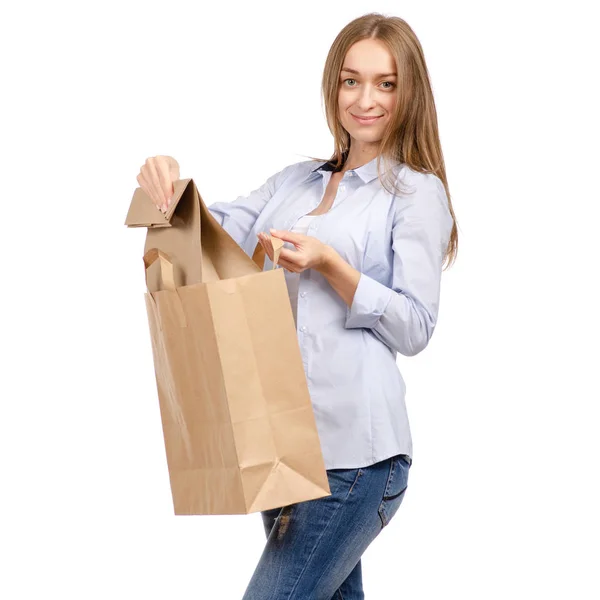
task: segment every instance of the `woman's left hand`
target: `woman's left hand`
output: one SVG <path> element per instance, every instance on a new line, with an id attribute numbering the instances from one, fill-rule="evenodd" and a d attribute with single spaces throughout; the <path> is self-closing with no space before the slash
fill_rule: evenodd
<path id="1" fill-rule="evenodd" d="M 270 231 L 272 236 L 291 243 L 295 246 L 296 250 L 291 250 L 287 248 L 281 248 L 278 264 L 292 272 L 299 273 L 310 268 L 317 270 L 322 269 L 325 265 L 328 254 L 329 247 L 314 237 L 287 231 L 280 231 L 271 229 Z M 257 235 L 260 242 L 270 259 L 273 260 L 272 251 L 272 246 L 268 242 L 268 236 L 261 232 Z"/>

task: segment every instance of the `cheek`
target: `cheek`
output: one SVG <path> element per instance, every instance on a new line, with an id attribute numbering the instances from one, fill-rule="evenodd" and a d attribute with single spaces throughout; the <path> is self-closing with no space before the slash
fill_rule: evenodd
<path id="1" fill-rule="evenodd" d="M 352 95 L 344 92 L 341 88 L 338 94 L 338 104 L 340 108 L 345 108 L 349 106 L 352 102 Z"/>
<path id="2" fill-rule="evenodd" d="M 387 109 L 391 114 L 395 110 L 397 102 L 398 101 L 397 96 L 392 96 L 386 104 Z"/>

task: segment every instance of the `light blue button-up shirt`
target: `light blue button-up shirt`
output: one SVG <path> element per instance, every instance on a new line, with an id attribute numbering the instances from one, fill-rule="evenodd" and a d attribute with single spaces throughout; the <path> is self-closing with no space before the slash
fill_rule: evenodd
<path id="1" fill-rule="evenodd" d="M 402 164 L 393 166 L 393 175 L 408 194 L 388 193 L 378 181 L 376 158 L 360 167 L 346 172 L 341 180 L 331 210 L 311 220 L 307 233 L 332 246 L 361 276 L 350 308 L 321 273 L 309 268 L 299 275 L 297 315 L 298 340 L 317 425 L 326 469 L 365 467 L 398 454 L 413 455 L 412 440 L 405 402 L 406 385 L 396 362 L 397 353 L 412 357 L 425 348 L 433 335 L 438 315 L 442 266 L 453 223 L 443 183 L 436 175 L 419 173 Z M 306 160 L 288 166 L 272 176 L 259 188 L 231 202 L 214 202 L 207 209 L 251 258 L 258 243 L 257 233 L 271 229 L 291 230 L 299 218 L 313 211 L 321 202 L 333 170 L 331 163 Z M 271 269 L 274 265 L 266 256 L 264 270 Z M 295 249 L 291 243 L 285 242 L 284 247 Z"/>

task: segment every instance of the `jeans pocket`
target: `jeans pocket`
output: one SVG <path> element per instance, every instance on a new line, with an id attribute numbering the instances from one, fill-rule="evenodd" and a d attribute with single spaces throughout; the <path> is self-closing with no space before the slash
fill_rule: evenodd
<path id="1" fill-rule="evenodd" d="M 401 454 L 399 455 L 398 455 L 400 459 L 404 461 L 408 466 L 409 468 L 412 464 L 412 459 L 406 454 Z"/>
<path id="2" fill-rule="evenodd" d="M 383 496 L 379 506 L 378 511 L 382 524 L 382 529 L 389 523 L 398 510 L 404 498 L 407 487 L 410 464 L 409 460 L 402 455 L 397 455 L 389 459 L 390 463 L 389 471 Z"/>
<path id="3" fill-rule="evenodd" d="M 358 468 L 354 469 L 331 469 L 327 470 L 328 481 L 332 496 L 335 496 L 341 498 L 348 498 L 353 491 L 359 480 L 365 471 L 363 468 Z"/>

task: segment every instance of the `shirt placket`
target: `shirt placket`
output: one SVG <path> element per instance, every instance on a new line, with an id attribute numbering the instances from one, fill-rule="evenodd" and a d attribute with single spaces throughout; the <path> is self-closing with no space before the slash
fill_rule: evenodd
<path id="1" fill-rule="evenodd" d="M 309 358 L 308 345 L 310 341 L 311 332 L 306 322 L 307 318 L 311 292 L 310 285 L 310 268 L 299 274 L 296 314 L 299 336 L 299 344 L 302 358 L 307 378 L 309 380 Z M 322 201 L 331 176 L 331 172 L 323 172 L 322 185 L 322 192 L 316 203 L 313 202 L 311 207 L 306 211 L 297 213 L 289 219 L 286 227 L 288 230 L 295 225 L 299 218 L 313 211 Z M 336 196 L 330 210 L 337 206 L 347 196 L 348 178 L 357 176 L 353 171 L 347 171 L 338 185 Z M 315 219 L 309 226 L 307 230 L 307 235 L 313 235 L 319 228 L 321 219 Z M 325 217 L 326 213 L 322 216 Z"/>

